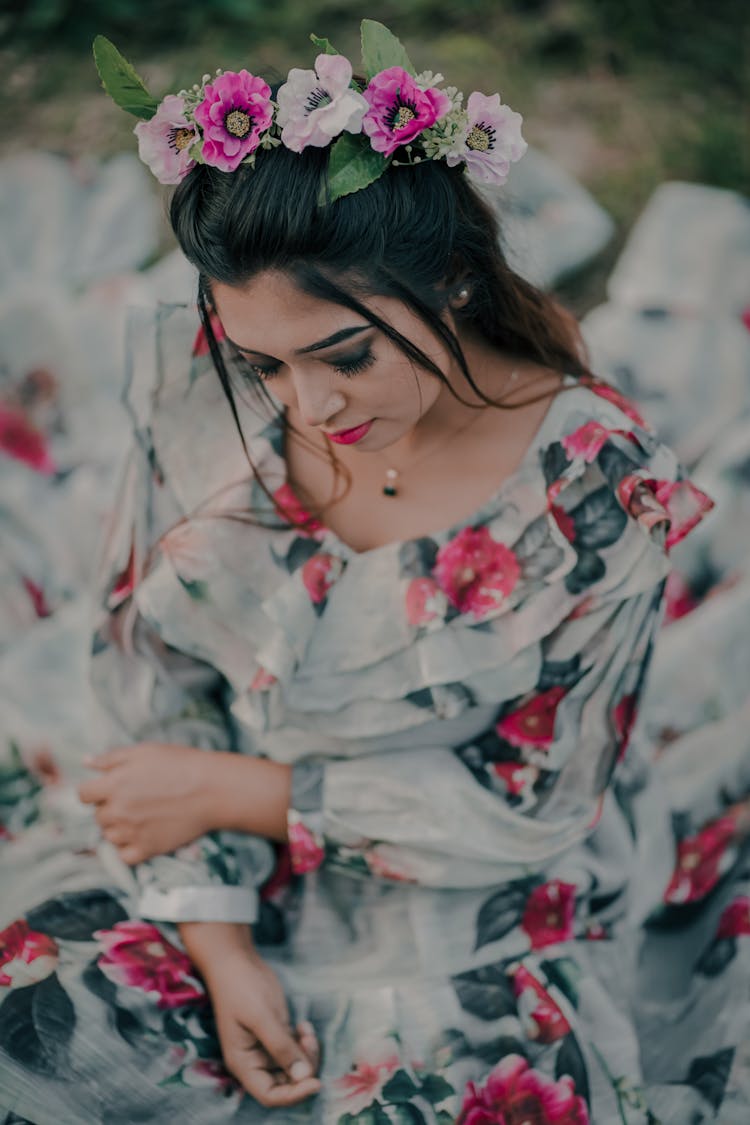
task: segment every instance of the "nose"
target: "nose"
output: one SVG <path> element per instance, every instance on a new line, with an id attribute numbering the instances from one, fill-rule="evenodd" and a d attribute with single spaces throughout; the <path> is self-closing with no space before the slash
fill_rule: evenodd
<path id="1" fill-rule="evenodd" d="M 313 374 L 309 370 L 293 378 L 299 413 L 305 424 L 311 427 L 323 426 L 340 413 L 346 404 L 346 398 L 339 389 L 332 386 L 330 377 L 327 373 Z"/>

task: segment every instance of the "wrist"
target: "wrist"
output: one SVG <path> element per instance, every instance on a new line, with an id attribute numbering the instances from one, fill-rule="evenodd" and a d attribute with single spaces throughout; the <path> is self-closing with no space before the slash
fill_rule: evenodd
<path id="1" fill-rule="evenodd" d="M 287 815 L 290 798 L 292 768 L 285 764 L 232 752 L 221 751 L 207 755 L 206 786 L 206 800 L 213 829 L 243 832 L 282 842 L 287 841 Z"/>
<path id="2" fill-rule="evenodd" d="M 255 947 L 250 926 L 244 923 L 206 922 L 178 922 L 178 931 L 186 951 L 207 982 L 214 979 L 223 969 L 235 963 L 237 958 L 247 960 L 257 958 L 258 954 Z"/>

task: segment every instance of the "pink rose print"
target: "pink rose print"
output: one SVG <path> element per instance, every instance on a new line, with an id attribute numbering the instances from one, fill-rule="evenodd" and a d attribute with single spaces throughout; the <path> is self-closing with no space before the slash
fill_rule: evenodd
<path id="1" fill-rule="evenodd" d="M 428 577 L 421 577 L 411 580 L 407 588 L 405 600 L 407 617 L 410 624 L 414 626 L 421 626 L 444 617 L 448 605 L 446 596 L 434 580 Z"/>
<path id="2" fill-rule="evenodd" d="M 268 690 L 272 686 L 278 682 L 276 677 L 260 664 L 250 684 L 249 690 L 255 692 Z"/>
<path id="3" fill-rule="evenodd" d="M 587 462 L 592 462 L 609 439 L 611 433 L 620 431 L 610 431 L 599 422 L 592 420 L 585 423 L 570 434 L 563 437 L 561 442 L 569 458 L 581 457 Z"/>
<path id="4" fill-rule="evenodd" d="M 638 411 L 632 401 L 607 382 L 596 378 L 587 378 L 581 380 L 592 392 L 612 403 L 626 415 L 638 424 L 643 429 L 650 430 L 651 428 Z"/>
<path id="5" fill-rule="evenodd" d="M 366 862 L 372 874 L 384 878 L 404 882 L 414 883 L 419 882 L 404 867 L 401 863 L 390 857 L 391 853 L 385 844 L 378 848 L 371 848 L 363 853 Z"/>
<path id="6" fill-rule="evenodd" d="M 306 561 L 302 568 L 302 580 L 312 602 L 317 605 L 323 604 L 330 589 L 343 571 L 343 565 L 342 560 L 335 556 L 327 553 L 321 553 L 315 555 Z"/>
<path id="7" fill-rule="evenodd" d="M 131 545 L 127 562 L 124 569 L 115 579 L 107 599 L 107 608 L 111 610 L 115 609 L 129 598 L 133 592 L 136 583 L 135 564 L 135 546 L 133 541 Z"/>
<path id="8" fill-rule="evenodd" d="M 274 869 L 259 891 L 260 898 L 264 900 L 270 899 L 290 884 L 293 874 L 290 848 L 288 844 L 277 843 L 275 847 L 276 853 L 276 861 Z"/>
<path id="9" fill-rule="evenodd" d="M 512 745 L 522 749 L 533 748 L 547 750 L 553 741 L 556 712 L 561 701 L 566 693 L 566 689 L 560 686 L 556 686 L 534 696 L 519 708 L 504 715 L 496 724 L 496 732 L 506 741 Z"/>
<path id="10" fill-rule="evenodd" d="M 195 338 L 192 348 L 192 356 L 196 357 L 208 354 L 209 350 L 208 339 L 203 325 L 201 325 Z M 217 343 L 224 339 L 225 333 L 222 325 L 217 315 L 212 312 L 209 317 L 212 330 Z"/>
<path id="11" fill-rule="evenodd" d="M 562 1038 L 570 1032 L 571 1026 L 562 1011 L 542 985 L 525 966 L 519 965 L 512 974 L 514 993 L 517 999 L 518 1011 L 526 1037 L 538 1043 L 547 1044 Z"/>
<path id="12" fill-rule="evenodd" d="M 365 1048 L 349 1072 L 334 1081 L 333 1085 L 340 1107 L 339 1114 L 349 1113 L 354 1116 L 368 1108 L 376 1098 L 380 1097 L 383 1087 L 399 1065 L 399 1056 L 391 1042 L 386 1040 L 375 1044 L 369 1049 Z"/>
<path id="13" fill-rule="evenodd" d="M 743 310 L 740 317 L 741 321 L 747 330 L 750 331 L 750 305 L 747 308 Z"/>
<path id="14" fill-rule="evenodd" d="M 737 830 L 734 818 L 729 814 L 709 824 L 696 835 L 681 840 L 677 847 L 677 862 L 669 884 L 664 893 L 664 901 L 673 904 L 689 903 L 704 898 L 716 885 L 722 876 L 732 865 L 736 852 L 732 845 Z"/>
<path id="15" fill-rule="evenodd" d="M 32 603 L 35 612 L 38 618 L 44 618 L 50 616 L 52 611 L 47 603 L 43 588 L 24 575 L 22 579 L 23 584 Z"/>
<path id="16" fill-rule="evenodd" d="M 462 1106 L 455 1125 L 589 1125 L 589 1116 L 584 1099 L 576 1094 L 572 1078 L 566 1075 L 555 1081 L 530 1068 L 526 1059 L 515 1053 L 503 1058 L 490 1072 L 483 1087 L 469 1081 L 464 1094 Z"/>
<path id="17" fill-rule="evenodd" d="M 573 937 L 573 924 L 575 909 L 575 885 L 557 880 L 553 880 L 535 888 L 528 897 L 521 922 L 521 926 L 530 938 L 532 950 L 552 944 L 568 940 Z"/>
<path id="18" fill-rule="evenodd" d="M 729 938 L 746 935 L 750 935 L 750 896 L 738 896 L 730 902 L 721 915 L 716 934 L 716 939 Z"/>
<path id="19" fill-rule="evenodd" d="M 31 930 L 24 918 L 16 921 L 0 933 L 0 987 L 11 988 L 25 987 L 43 980 L 56 970 L 58 960 L 58 947 L 54 939 L 45 934 Z"/>
<path id="20" fill-rule="evenodd" d="M 664 625 L 668 624 L 692 612 L 700 603 L 693 593 L 688 582 L 678 570 L 673 569 L 668 576 L 665 589 L 665 604 Z"/>
<path id="21" fill-rule="evenodd" d="M 607 940 L 610 936 L 604 925 L 600 922 L 592 920 L 587 923 L 584 936 L 586 940 L 596 941 Z"/>
<path id="22" fill-rule="evenodd" d="M 576 535 L 575 523 L 571 515 L 563 508 L 559 505 L 551 502 L 548 505 L 548 510 L 555 520 L 560 530 L 564 536 L 570 543 L 574 543 Z"/>
<path id="23" fill-rule="evenodd" d="M 107 978 L 116 984 L 141 989 L 157 999 L 157 1007 L 161 1009 L 174 1008 L 191 1001 L 203 999 L 205 995 L 204 988 L 194 974 L 194 967 L 189 957 L 167 941 L 154 925 L 135 920 L 116 923 L 112 930 L 97 930 L 93 936 L 104 946 L 105 951 L 98 959 L 98 966 Z"/>
<path id="24" fill-rule="evenodd" d="M 56 466 L 47 448 L 44 434 L 35 428 L 21 409 L 0 405 L 0 452 L 27 465 L 38 472 L 50 475 L 56 473 Z"/>
<path id="25" fill-rule="evenodd" d="M 613 719 L 619 745 L 618 762 L 622 760 L 627 750 L 631 734 L 637 715 L 637 693 L 630 693 L 621 697 L 613 712 Z"/>
<path id="26" fill-rule="evenodd" d="M 624 508 L 648 530 L 665 521 L 668 525 L 664 548 L 668 550 L 683 539 L 716 504 L 713 500 L 687 480 L 674 481 L 657 479 L 631 474 L 622 479 L 617 488 L 617 495 Z"/>
<path id="27" fill-rule="evenodd" d="M 297 874 L 303 874 L 318 868 L 322 863 L 325 857 L 325 851 L 312 832 L 302 821 L 298 813 L 290 808 L 288 816 L 288 838 L 292 871 Z"/>
<path id="28" fill-rule="evenodd" d="M 521 796 L 532 787 L 539 775 L 539 771 L 536 767 L 518 762 L 497 762 L 492 764 L 492 769 L 495 774 L 502 779 L 505 784 L 508 794 L 512 796 Z"/>
<path id="29" fill-rule="evenodd" d="M 288 482 L 284 482 L 272 495 L 277 510 L 282 517 L 297 525 L 303 534 L 319 538 L 318 533 L 325 530 L 322 522 L 317 518 L 313 516 L 306 510 Z"/>
<path id="30" fill-rule="evenodd" d="M 435 579 L 453 605 L 462 613 L 471 613 L 477 621 L 501 605 L 517 584 L 520 574 L 520 567 L 513 551 L 504 544 L 494 540 L 486 526 L 476 528 L 465 528 L 452 540 L 440 548 L 433 572 Z"/>

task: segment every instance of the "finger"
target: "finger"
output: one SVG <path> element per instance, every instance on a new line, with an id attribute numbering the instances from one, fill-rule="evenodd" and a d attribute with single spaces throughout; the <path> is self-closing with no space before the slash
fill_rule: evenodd
<path id="1" fill-rule="evenodd" d="M 110 788 L 108 780 L 103 777 L 96 777 L 80 784 L 77 791 L 80 800 L 84 803 L 97 803 L 104 800 L 108 797 Z"/>
<path id="2" fill-rule="evenodd" d="M 132 844 L 131 835 L 124 826 L 115 824 L 105 829 L 102 834 L 108 841 L 119 848 Z"/>
<path id="3" fill-rule="evenodd" d="M 111 810 L 109 801 L 97 803 L 94 815 L 97 822 L 102 829 L 108 828 L 120 823 L 119 819 L 115 815 Z"/>
<path id="4" fill-rule="evenodd" d="M 129 752 L 129 748 L 125 747 L 119 747 L 96 755 L 88 755 L 83 759 L 83 763 L 86 767 L 97 770 L 105 771 L 122 762 Z"/>
<path id="5" fill-rule="evenodd" d="M 293 1036 L 290 1028 L 277 1018 L 273 1020 L 258 1038 L 266 1049 L 277 1066 L 281 1067 L 289 1076 L 293 1083 L 301 1082 L 312 1076 L 312 1067 L 310 1061 Z"/>
<path id="6" fill-rule="evenodd" d="M 250 1095 L 262 1104 L 268 1107 L 290 1106 L 318 1093 L 321 1087 L 320 1079 L 310 1078 L 295 1083 L 291 1082 L 285 1072 L 278 1069 L 270 1062 L 267 1069 L 244 1058 L 229 1066 L 234 1075 Z"/>
<path id="7" fill-rule="evenodd" d="M 136 865 L 142 862 L 147 858 L 142 849 L 136 845 L 130 843 L 118 847 L 117 849 L 121 859 L 130 866 Z"/>
<path id="8" fill-rule="evenodd" d="M 312 1064 L 314 1071 L 317 1073 L 320 1061 L 320 1045 L 313 1026 L 309 1021 L 300 1021 L 297 1025 L 297 1032 L 300 1045 Z"/>

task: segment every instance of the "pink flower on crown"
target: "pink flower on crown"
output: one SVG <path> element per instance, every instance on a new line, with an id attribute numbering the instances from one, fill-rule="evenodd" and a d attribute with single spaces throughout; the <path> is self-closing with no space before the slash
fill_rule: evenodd
<path id="1" fill-rule="evenodd" d="M 476 528 L 463 528 L 454 539 L 440 547 L 433 572 L 435 579 L 453 605 L 462 613 L 471 613 L 478 621 L 502 604 L 515 587 L 520 576 L 520 567 L 514 552 L 504 544 L 493 539 L 487 527 L 483 526 Z"/>
<path id="2" fill-rule="evenodd" d="M 516 1053 L 506 1056 L 489 1071 L 483 1087 L 469 1080 L 464 1092 L 462 1105 L 456 1125 L 522 1125 L 527 1122 L 536 1125 L 589 1125 L 589 1116 L 584 1099 L 576 1094 L 573 1079 L 567 1074 L 555 1080 L 530 1067 L 526 1059 Z"/>
<path id="3" fill-rule="evenodd" d="M 484 183 L 503 184 L 508 176 L 510 164 L 520 159 L 529 147 L 521 134 L 522 116 L 501 102 L 499 93 L 488 97 L 477 91 L 468 97 L 467 108 L 468 118 L 464 142 L 446 155 L 446 162 L 452 166 L 465 161 L 469 175 Z"/>
<path id="4" fill-rule="evenodd" d="M 234 171 L 245 157 L 257 149 L 261 135 L 271 125 L 273 114 L 270 88 L 265 81 L 243 69 L 238 72 L 225 72 L 204 87 L 204 100 L 195 107 L 194 115 L 203 132 L 202 156 L 205 163 L 227 172 Z"/>
<path id="5" fill-rule="evenodd" d="M 419 133 L 431 126 L 451 109 L 451 101 L 445 93 L 434 87 L 422 90 L 411 76 L 402 67 L 394 66 L 382 71 L 373 77 L 364 91 L 364 97 L 369 107 L 362 121 L 362 129 L 370 137 L 372 149 L 387 156 L 392 154 L 396 149 L 411 142 Z"/>
<path id="6" fill-rule="evenodd" d="M 177 95 L 167 95 L 160 104 L 154 116 L 148 121 L 139 121 L 133 129 L 138 139 L 139 156 L 148 166 L 161 184 L 178 184 L 196 163 L 190 156 L 190 148 L 198 139 L 197 129 L 186 119 L 184 99 Z"/>
<path id="7" fill-rule="evenodd" d="M 352 65 L 344 56 L 320 54 L 316 60 L 314 70 L 291 69 L 286 83 L 279 88 L 277 96 L 278 105 L 277 124 L 282 127 L 281 139 L 284 145 L 293 151 L 300 152 L 307 146 L 324 147 L 344 131 L 359 134 L 363 115 L 369 107 L 362 94 L 350 88 L 352 77 Z"/>

